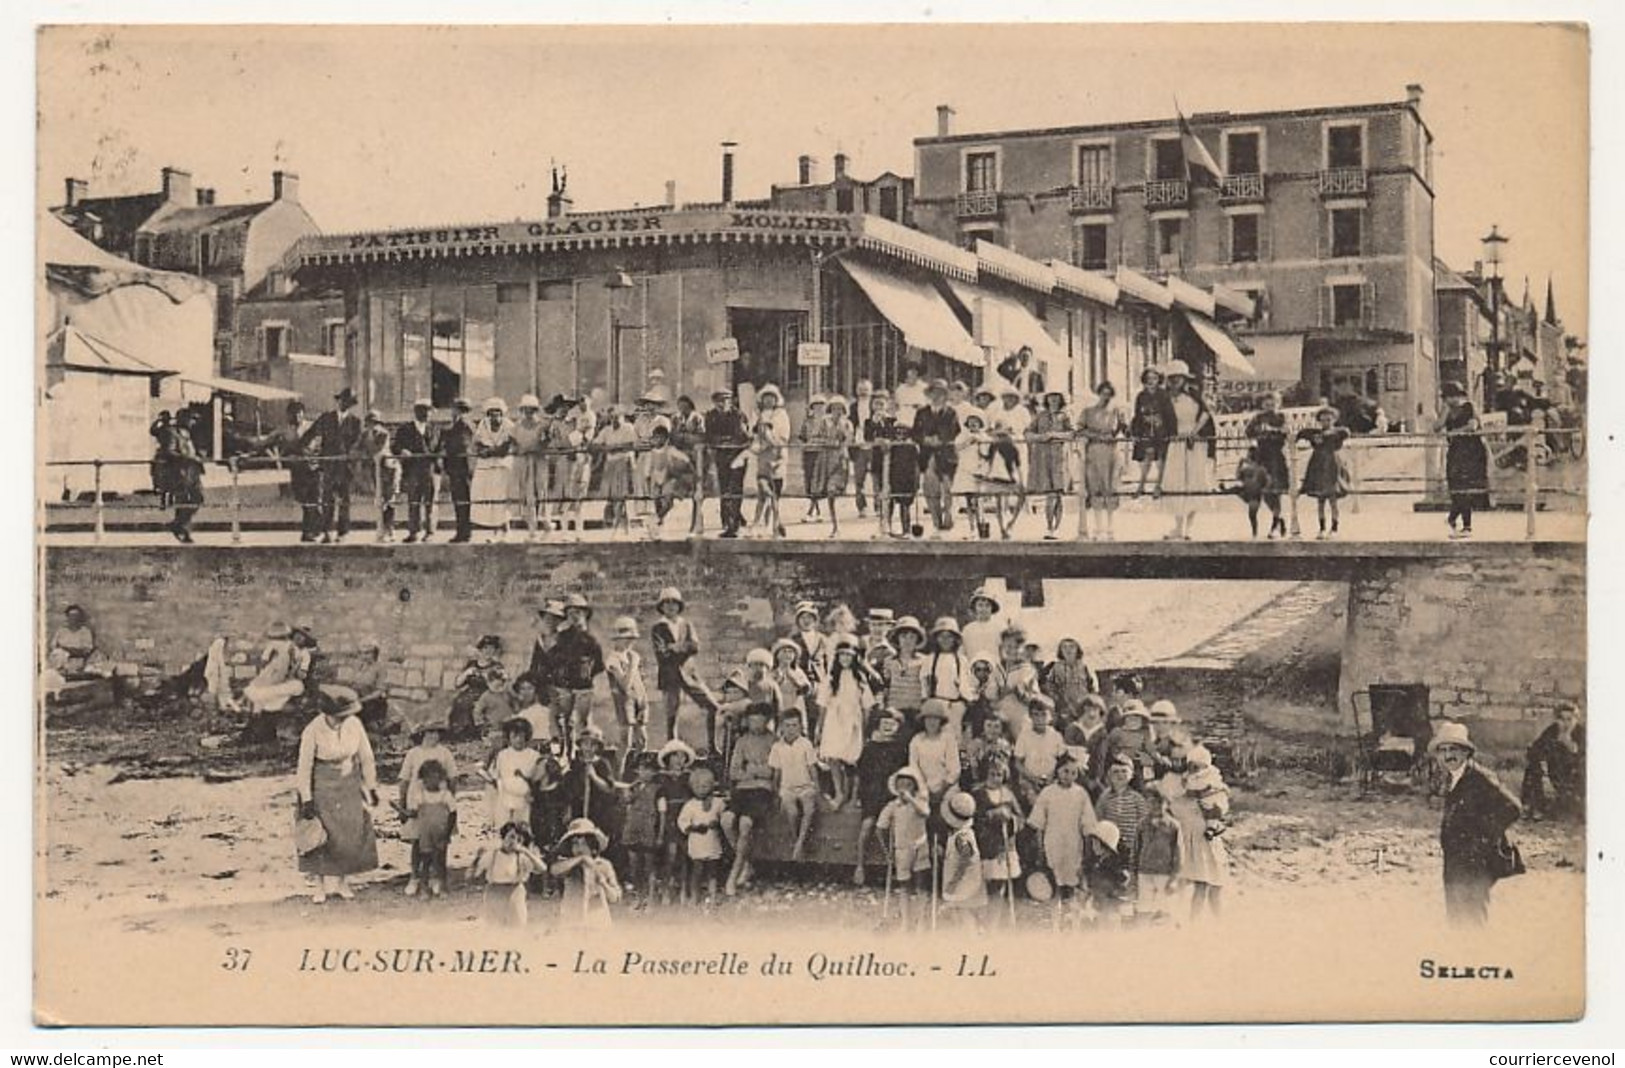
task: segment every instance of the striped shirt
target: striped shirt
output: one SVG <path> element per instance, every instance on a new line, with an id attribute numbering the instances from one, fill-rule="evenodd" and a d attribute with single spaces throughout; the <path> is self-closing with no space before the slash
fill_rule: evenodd
<path id="1" fill-rule="evenodd" d="M 884 667 L 887 691 L 887 702 L 890 707 L 911 711 L 918 710 L 922 702 L 924 690 L 922 670 L 923 657 L 917 655 L 905 661 L 900 657 L 887 661 Z"/>
<path id="2" fill-rule="evenodd" d="M 1130 870 L 1134 870 L 1138 860 L 1138 842 L 1139 830 L 1149 811 L 1149 805 L 1145 798 L 1134 789 L 1126 787 L 1120 790 L 1105 789 L 1096 805 L 1097 818 L 1115 823 L 1120 832 L 1120 851 L 1128 859 Z"/>

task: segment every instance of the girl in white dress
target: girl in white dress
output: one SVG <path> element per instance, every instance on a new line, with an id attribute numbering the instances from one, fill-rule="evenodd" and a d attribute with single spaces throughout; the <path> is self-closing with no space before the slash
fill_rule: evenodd
<path id="1" fill-rule="evenodd" d="M 842 635 L 835 643 L 832 668 L 819 685 L 818 756 L 831 767 L 835 791 L 833 808 L 838 811 L 850 796 L 849 783 L 851 773 L 861 754 L 863 745 L 863 724 L 874 699 L 857 666 L 858 642 L 850 635 Z"/>

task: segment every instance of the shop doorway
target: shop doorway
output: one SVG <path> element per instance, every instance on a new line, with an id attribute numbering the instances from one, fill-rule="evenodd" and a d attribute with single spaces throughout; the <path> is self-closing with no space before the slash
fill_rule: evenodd
<path id="1" fill-rule="evenodd" d="M 797 366 L 796 349 L 807 333 L 807 315 L 805 311 L 729 307 L 728 312 L 728 335 L 738 340 L 739 360 L 733 367 L 733 386 L 748 384 L 758 387 L 768 383 L 776 384 L 787 396 L 792 390 L 799 391 L 804 386 L 806 372 Z"/>

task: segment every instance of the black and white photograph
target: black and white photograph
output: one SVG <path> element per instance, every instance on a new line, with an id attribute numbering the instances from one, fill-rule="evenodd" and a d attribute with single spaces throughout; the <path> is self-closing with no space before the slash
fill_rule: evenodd
<path id="1" fill-rule="evenodd" d="M 787 1025 L 1575 1021 L 1587 1007 L 1587 613 L 1590 43 L 1584 24 L 1007 23 L 945 25 L 41 25 L 37 33 L 33 1012 L 48 1025 Z"/>

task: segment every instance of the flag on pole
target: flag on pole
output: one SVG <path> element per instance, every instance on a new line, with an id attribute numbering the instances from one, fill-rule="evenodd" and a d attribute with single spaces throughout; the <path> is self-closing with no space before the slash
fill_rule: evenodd
<path id="1" fill-rule="evenodd" d="M 1222 184 L 1223 176 L 1221 168 L 1194 132 L 1176 104 L 1176 111 L 1188 180 L 1195 184 L 1206 184 L 1216 188 Z"/>

